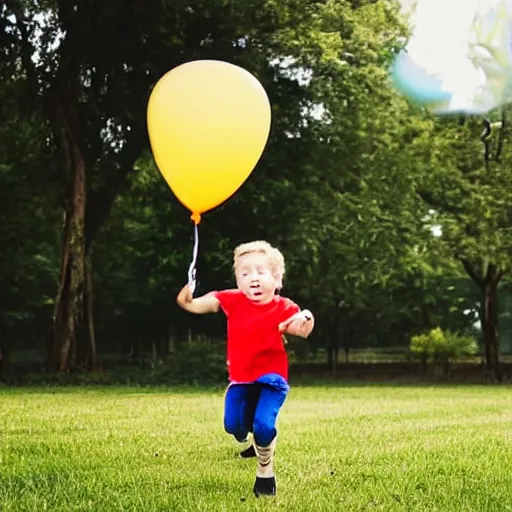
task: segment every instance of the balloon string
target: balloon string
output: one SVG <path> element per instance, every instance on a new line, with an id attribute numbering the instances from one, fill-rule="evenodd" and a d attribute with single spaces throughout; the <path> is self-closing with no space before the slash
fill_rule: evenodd
<path id="1" fill-rule="evenodd" d="M 195 290 L 196 284 L 196 266 L 198 251 L 199 240 L 198 231 L 198 226 L 196 222 L 194 225 L 194 241 L 193 254 L 192 261 L 189 267 L 188 274 L 188 283 L 191 293 L 193 294 Z"/>

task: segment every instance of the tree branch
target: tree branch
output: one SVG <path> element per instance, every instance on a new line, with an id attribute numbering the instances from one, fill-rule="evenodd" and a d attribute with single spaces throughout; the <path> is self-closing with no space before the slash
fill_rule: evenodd
<path id="1" fill-rule="evenodd" d="M 489 282 L 493 282 L 497 274 L 497 266 L 494 264 L 488 264 L 486 273 L 485 277 L 485 281 Z"/>
<path id="2" fill-rule="evenodd" d="M 484 288 L 484 279 L 477 274 L 472 265 L 468 260 L 464 258 L 460 258 L 461 263 L 463 264 L 464 268 L 469 276 L 475 281 L 480 288 Z"/>
<path id="3" fill-rule="evenodd" d="M 506 269 L 502 268 L 497 273 L 495 277 L 495 283 L 498 284 L 501 280 L 506 272 Z"/>
<path id="4" fill-rule="evenodd" d="M 506 268 L 500 268 L 495 264 L 489 264 L 487 270 L 486 276 L 485 278 L 485 282 L 492 285 L 497 286 L 506 272 Z"/>
<path id="5" fill-rule="evenodd" d="M 501 113 L 501 124 L 500 131 L 496 153 L 495 160 L 496 162 L 500 162 L 501 156 L 503 149 L 505 137 L 506 121 L 506 115 L 505 110 L 506 109 L 502 108 Z"/>
<path id="6" fill-rule="evenodd" d="M 490 149 L 490 138 L 492 130 L 490 121 L 488 119 L 484 119 L 483 123 L 484 129 L 480 137 L 481 140 L 484 146 L 484 162 L 485 168 L 487 172 L 489 171 Z"/>

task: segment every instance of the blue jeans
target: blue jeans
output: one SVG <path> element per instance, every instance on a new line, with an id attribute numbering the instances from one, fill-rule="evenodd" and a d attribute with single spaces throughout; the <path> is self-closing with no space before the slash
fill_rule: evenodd
<path id="1" fill-rule="evenodd" d="M 277 415 L 285 401 L 288 390 L 284 388 L 280 388 L 256 382 L 249 384 L 233 384 L 228 387 L 225 398 L 224 427 L 227 433 L 231 434 L 240 442 L 246 439 L 249 432 L 253 432 L 256 444 L 263 447 L 268 446 L 277 435 L 276 424 Z"/>

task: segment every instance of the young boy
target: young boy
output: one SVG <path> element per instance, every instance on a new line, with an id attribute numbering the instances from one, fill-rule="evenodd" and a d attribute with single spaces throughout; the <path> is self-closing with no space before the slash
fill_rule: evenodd
<path id="1" fill-rule="evenodd" d="M 254 451 L 258 461 L 253 491 L 256 496 L 276 494 L 276 481 L 273 469 L 273 459 L 276 443 L 276 419 L 289 391 L 288 380 L 288 361 L 282 338 L 283 333 L 304 337 L 308 337 L 314 326 L 314 316 L 307 310 L 302 311 L 294 302 L 275 293 L 281 289 L 285 270 L 284 259 L 280 251 L 263 241 L 255 241 L 238 246 L 234 252 L 234 271 L 238 288 L 211 292 L 199 298 L 193 298 L 187 284 L 180 292 L 177 298 L 178 304 L 187 311 L 198 314 L 217 312 L 221 307 L 227 317 L 227 363 L 230 383 L 225 396 L 224 428 L 240 442 L 245 442 L 252 431 Z M 246 457 L 251 455 L 251 449 L 245 451 Z"/>

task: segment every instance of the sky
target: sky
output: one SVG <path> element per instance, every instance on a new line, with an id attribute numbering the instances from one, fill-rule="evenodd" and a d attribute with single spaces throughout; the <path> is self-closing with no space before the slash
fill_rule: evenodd
<path id="1" fill-rule="evenodd" d="M 413 33 L 407 45 L 407 52 L 413 61 L 431 74 L 443 79 L 442 89 L 453 93 L 450 108 L 454 110 L 466 110 L 476 106 L 476 92 L 482 85 L 487 91 L 486 101 L 491 102 L 500 96 L 501 88 L 509 78 L 512 66 L 511 30 L 512 20 L 506 17 L 512 15 L 512 0 L 400 0 L 403 10 L 412 12 L 410 19 L 413 29 Z M 485 73 L 481 65 L 476 66 L 472 58 L 478 58 L 487 66 Z M 493 82 L 489 80 L 490 71 L 497 73 L 498 79 Z M 483 47 L 487 43 L 491 46 L 492 54 Z M 482 29 L 482 35 L 477 37 L 477 27 Z M 470 42 L 479 44 L 470 50 Z M 488 106 L 484 103 L 483 110 Z"/>
<path id="2" fill-rule="evenodd" d="M 451 91 L 455 91 L 454 103 L 459 104 L 470 102 L 475 89 L 485 81 L 485 76 L 478 72 L 468 58 L 468 45 L 471 32 L 471 26 L 480 0 L 419 0 L 410 20 L 413 27 L 413 34 L 408 44 L 408 53 L 413 57 L 415 62 L 429 70 L 434 74 L 440 74 L 444 79 L 444 88 Z M 402 0 L 409 5 L 412 0 Z"/>

